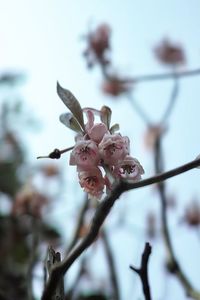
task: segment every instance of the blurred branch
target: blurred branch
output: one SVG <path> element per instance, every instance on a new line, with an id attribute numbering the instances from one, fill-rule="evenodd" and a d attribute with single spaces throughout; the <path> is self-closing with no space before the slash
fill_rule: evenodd
<path id="1" fill-rule="evenodd" d="M 79 237 L 80 230 L 84 223 L 84 217 L 89 205 L 89 199 L 87 194 L 86 193 L 83 205 L 80 211 L 79 218 L 78 218 L 75 232 L 71 242 L 67 249 L 66 254 L 68 254 L 70 252 L 77 242 Z"/>
<path id="2" fill-rule="evenodd" d="M 93 218 L 90 229 L 86 237 L 73 249 L 69 255 L 65 257 L 63 261 L 52 266 L 48 282 L 42 296 L 42 300 L 50 300 L 58 284 L 58 283 L 74 262 L 83 252 L 85 250 L 94 242 L 98 235 L 100 229 L 111 209 L 115 202 L 120 196 L 123 192 L 134 189 L 150 185 L 150 184 L 157 183 L 192 169 L 198 167 L 200 164 L 200 159 L 196 159 L 184 165 L 164 173 L 142 180 L 138 182 L 130 183 L 122 181 L 117 184 L 113 189 L 110 195 L 100 202 L 99 206 L 98 206 Z M 195 299 L 200 299 L 196 297 Z"/>
<path id="3" fill-rule="evenodd" d="M 195 299 L 199 300 L 200 298 L 200 292 L 196 291 L 192 286 L 189 280 L 184 273 L 175 255 L 171 241 L 168 227 L 167 216 L 167 199 L 165 189 L 165 183 L 161 181 L 158 185 L 158 189 L 160 197 L 161 203 L 161 218 L 163 234 L 165 244 L 167 251 L 168 258 L 171 272 L 176 275 L 185 290 L 187 295 Z M 163 137 L 159 136 L 155 144 L 154 155 L 155 172 L 158 173 L 163 171 L 164 167 L 163 157 L 163 153 L 161 147 L 161 138 Z"/>
<path id="4" fill-rule="evenodd" d="M 37 261 L 37 252 L 39 241 L 39 226 L 38 221 L 36 218 L 32 218 L 32 227 L 33 231 L 32 236 L 32 246 L 31 250 L 30 259 L 27 272 L 27 281 L 28 295 L 28 299 L 30 300 L 34 300 L 33 289 L 33 272 L 35 265 Z"/>
<path id="5" fill-rule="evenodd" d="M 174 72 L 174 84 L 169 101 L 169 102 L 165 111 L 162 118 L 161 117 L 161 122 L 160 122 L 161 124 L 166 122 L 166 120 L 170 117 L 170 113 L 171 114 L 173 109 L 178 95 L 179 89 L 179 81 L 176 74 Z"/>
<path id="6" fill-rule="evenodd" d="M 126 78 L 123 80 L 121 81 L 132 83 L 139 83 L 149 81 L 166 80 L 175 78 L 174 77 L 174 72 L 169 72 L 169 73 L 151 74 L 147 75 L 143 75 L 137 76 L 130 78 Z M 195 76 L 200 75 L 200 68 L 198 68 L 196 69 L 184 71 L 180 71 L 176 72 L 176 76 L 177 78 L 181 78 Z"/>
<path id="7" fill-rule="evenodd" d="M 135 99 L 130 93 L 127 93 L 126 95 L 131 104 L 133 108 L 138 114 L 145 123 L 146 125 L 150 126 L 151 124 L 151 122 L 148 116 L 139 104 Z"/>
<path id="8" fill-rule="evenodd" d="M 119 285 L 118 287 L 117 273 L 116 269 L 113 255 L 111 247 L 109 243 L 109 241 L 107 233 L 104 228 L 101 232 L 101 237 L 103 242 L 106 255 L 110 272 L 110 277 L 113 289 L 113 299 L 118 300 L 120 300 Z"/>
<path id="9" fill-rule="evenodd" d="M 151 246 L 148 242 L 147 244 L 146 242 L 144 250 L 142 255 L 141 264 L 140 268 L 136 268 L 132 266 L 130 266 L 131 269 L 138 274 L 140 278 L 142 283 L 143 291 L 146 300 L 150 300 L 152 299 L 151 296 L 149 283 L 148 278 L 148 265 L 149 257 L 151 253 Z"/>

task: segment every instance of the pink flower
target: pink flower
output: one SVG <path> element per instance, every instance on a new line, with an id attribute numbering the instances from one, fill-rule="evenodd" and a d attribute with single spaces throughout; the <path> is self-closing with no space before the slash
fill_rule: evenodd
<path id="1" fill-rule="evenodd" d="M 105 163 L 110 165 L 114 165 L 118 164 L 118 162 L 123 160 L 128 153 L 129 155 L 129 141 L 128 137 L 123 137 L 119 134 L 115 134 L 113 135 L 109 134 L 105 134 L 102 140 L 99 145 L 99 151 L 100 155 L 104 162 Z"/>
<path id="2" fill-rule="evenodd" d="M 88 131 L 88 134 L 91 139 L 97 143 L 100 143 L 106 132 L 107 134 L 108 132 L 106 125 L 103 123 L 98 123 L 96 124 L 92 127 L 90 131 Z"/>
<path id="3" fill-rule="evenodd" d="M 185 56 L 184 52 L 182 48 L 179 44 L 175 44 L 168 40 L 169 39 L 165 39 L 154 49 L 155 53 L 155 54 L 160 62 L 169 65 L 180 65 L 185 63 Z"/>
<path id="4" fill-rule="evenodd" d="M 114 175 L 115 175 L 119 178 L 126 179 L 130 179 L 136 181 L 140 180 L 141 179 L 141 175 L 144 174 L 144 170 L 143 168 L 137 159 L 127 155 L 123 161 L 117 164 L 113 171 Z"/>
<path id="5" fill-rule="evenodd" d="M 108 130 L 105 124 L 104 123 L 100 123 L 94 124 L 94 115 L 92 111 L 90 110 L 87 111 L 88 123 L 86 125 L 86 129 L 87 133 L 91 140 L 95 141 L 96 143 L 100 143 L 100 142 L 105 134 L 106 132 L 107 134 Z"/>
<path id="6" fill-rule="evenodd" d="M 94 167 L 87 170 L 81 170 L 78 175 L 79 177 L 79 182 L 81 186 L 84 190 L 86 192 L 93 196 L 100 198 L 102 197 L 104 186 L 104 179 L 101 172 L 99 168 L 95 167 Z"/>
<path id="7" fill-rule="evenodd" d="M 106 24 L 102 24 L 96 28 L 97 29 L 87 35 L 87 40 L 88 44 L 86 49 L 83 53 L 87 60 L 88 66 L 88 67 L 92 67 L 95 63 L 99 63 L 103 65 L 104 66 L 110 63 L 109 59 L 108 58 L 108 52 L 110 49 L 110 39 L 111 31 L 110 27 Z"/>
<path id="8" fill-rule="evenodd" d="M 96 143 L 90 140 L 81 140 L 77 142 L 73 150 L 70 155 L 70 165 L 76 165 L 79 167 L 92 168 L 90 167 L 96 166 L 98 165 L 100 158 L 98 151 L 98 147 L 97 147 Z"/>
<path id="9" fill-rule="evenodd" d="M 131 89 L 131 82 L 128 81 L 128 80 L 121 78 L 120 78 L 115 75 L 116 76 L 110 76 L 112 77 L 108 78 L 103 82 L 102 87 L 102 91 L 106 94 L 108 94 L 114 97 L 116 97 L 122 94 L 122 93 L 126 93 L 130 91 Z"/>

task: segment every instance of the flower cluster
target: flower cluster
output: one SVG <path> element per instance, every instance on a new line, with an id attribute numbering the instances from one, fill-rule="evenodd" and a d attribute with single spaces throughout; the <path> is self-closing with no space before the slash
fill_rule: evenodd
<path id="1" fill-rule="evenodd" d="M 143 169 L 138 160 L 130 156 L 130 145 L 129 138 L 118 133 L 111 133 L 108 127 L 103 122 L 94 124 L 94 114 L 92 109 L 87 109 L 86 113 L 88 120 L 87 124 L 85 126 L 86 131 L 84 134 L 76 136 L 76 143 L 70 155 L 70 165 L 75 165 L 77 168 L 80 185 L 89 195 L 100 198 L 103 192 L 105 186 L 109 189 L 111 189 L 112 183 L 117 179 L 130 179 L 134 181 L 139 180 L 144 172 Z M 102 174 L 104 170 L 105 175 Z"/>
<path id="2" fill-rule="evenodd" d="M 123 179 L 123 180 L 139 181 L 144 171 L 138 160 L 130 155 L 130 143 L 129 138 L 118 133 L 115 132 L 119 130 L 119 124 L 110 125 L 112 111 L 108 106 L 102 106 L 101 110 L 97 110 L 90 108 L 86 108 L 82 109 L 79 102 L 69 90 L 64 89 L 58 84 L 57 89 L 58 95 L 71 112 L 60 115 L 60 121 L 69 128 L 77 132 L 75 139 L 75 145 L 65 150 L 66 151 L 72 150 L 70 154 L 70 165 L 76 166 L 80 185 L 91 197 L 101 198 L 105 187 L 107 192 L 112 189 L 112 185 L 118 180 Z M 95 122 L 95 115 L 100 116 L 100 123 Z M 83 112 L 88 119 L 85 125 Z M 59 158 L 63 151 L 59 151 L 59 156 L 54 158 Z"/>

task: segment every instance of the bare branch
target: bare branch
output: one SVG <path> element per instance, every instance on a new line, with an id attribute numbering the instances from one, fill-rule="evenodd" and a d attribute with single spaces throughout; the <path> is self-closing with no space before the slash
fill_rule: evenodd
<path id="1" fill-rule="evenodd" d="M 200 300 L 200 293 L 195 290 L 190 282 L 188 278 L 185 274 L 178 261 L 175 255 L 172 244 L 168 227 L 167 214 L 167 201 L 165 189 L 165 184 L 166 183 L 162 182 L 158 184 L 158 191 L 160 196 L 161 204 L 161 216 L 163 235 L 166 248 L 167 249 L 168 261 L 170 265 L 172 271 L 177 277 L 181 283 L 186 292 L 187 295 L 192 297 L 194 299 Z M 156 142 L 155 144 L 154 155 L 155 172 L 160 172 L 164 169 L 163 162 L 162 152 L 161 145 L 161 141 L 162 137 L 159 137 Z"/>
<path id="2" fill-rule="evenodd" d="M 198 167 L 200 164 L 200 159 L 198 159 L 179 167 L 164 173 L 142 180 L 138 182 L 130 183 L 122 181 L 117 184 L 110 195 L 105 198 L 98 206 L 92 221 L 90 229 L 88 234 L 69 254 L 61 263 L 57 263 L 56 265 L 52 267 L 48 282 L 46 287 L 43 293 L 42 300 L 50 300 L 55 289 L 59 281 L 64 275 L 68 270 L 73 263 L 83 252 L 86 249 L 94 242 L 98 235 L 100 228 L 105 220 L 115 202 L 120 196 L 123 192 L 134 189 L 150 185 L 154 183 L 157 183 L 192 169 Z"/>
<path id="3" fill-rule="evenodd" d="M 170 79 L 174 79 L 174 75 L 176 75 L 177 78 L 191 77 L 192 76 L 200 75 L 200 68 L 197 68 L 197 69 L 182 71 L 166 73 L 156 74 L 143 75 L 137 76 L 130 78 L 126 78 L 121 81 L 132 83 L 140 83 L 150 81 L 166 80 Z"/>
<path id="4" fill-rule="evenodd" d="M 118 285 L 117 274 L 114 259 L 111 247 L 110 248 L 109 239 L 107 233 L 105 229 L 104 228 L 101 232 L 101 235 L 105 250 L 106 255 L 108 262 L 108 264 L 110 272 L 110 277 L 113 289 L 113 299 L 118 300 L 120 299 L 119 287 Z"/>
<path id="5" fill-rule="evenodd" d="M 149 283 L 148 278 L 148 263 L 149 257 L 151 253 L 151 246 L 148 242 L 147 244 L 146 242 L 144 250 L 142 255 L 141 264 L 140 268 L 136 268 L 132 266 L 130 266 L 131 269 L 138 274 L 141 280 L 143 289 L 143 292 L 146 300 L 150 300 L 152 299 L 151 296 Z"/>
<path id="6" fill-rule="evenodd" d="M 67 249 L 66 254 L 68 254 L 76 244 L 77 243 L 80 231 L 81 228 L 84 222 L 84 217 L 89 205 L 89 199 L 87 193 L 85 196 L 84 202 L 79 215 L 76 228 L 72 239 L 70 244 Z"/>

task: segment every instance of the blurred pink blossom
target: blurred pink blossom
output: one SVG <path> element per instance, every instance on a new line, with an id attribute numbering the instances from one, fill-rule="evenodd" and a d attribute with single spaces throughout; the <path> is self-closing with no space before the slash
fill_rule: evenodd
<path id="1" fill-rule="evenodd" d="M 102 85 L 102 91 L 106 94 L 113 95 L 111 96 L 116 97 L 122 94 L 130 91 L 132 87 L 132 84 L 127 80 L 120 79 L 120 78 L 116 76 L 113 76 L 109 78 L 106 78 Z"/>
<path id="2" fill-rule="evenodd" d="M 159 124 L 157 125 L 152 125 L 148 127 L 144 137 L 144 141 L 145 147 L 149 150 L 153 150 L 157 139 L 163 134 L 166 132 L 166 128 Z"/>
<path id="3" fill-rule="evenodd" d="M 44 206 L 48 203 L 48 199 L 44 195 L 40 193 L 29 183 L 28 183 L 17 193 L 13 203 L 12 210 L 13 215 L 19 215 L 28 214 L 34 217 L 39 218 L 41 217 L 42 210 Z"/>
<path id="4" fill-rule="evenodd" d="M 188 225 L 193 226 L 199 226 L 200 224 L 200 205 L 198 201 L 196 200 L 194 200 L 194 201 L 190 203 L 190 205 L 186 208 L 184 218 L 184 220 Z"/>
<path id="5" fill-rule="evenodd" d="M 109 60 L 107 56 L 107 53 L 110 48 L 110 37 L 111 31 L 110 26 L 104 23 L 98 26 L 95 31 L 92 32 L 87 35 L 87 39 L 88 43 L 87 47 L 83 54 L 86 58 L 87 59 L 88 67 L 91 67 L 97 62 L 104 66 L 108 64 Z"/>
<path id="6" fill-rule="evenodd" d="M 181 65 L 185 63 L 185 55 L 181 45 L 172 43 L 168 39 L 164 39 L 159 45 L 155 47 L 154 51 L 157 58 L 161 63 L 169 65 Z"/>

